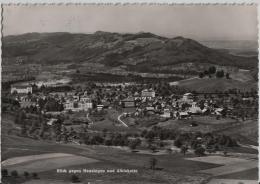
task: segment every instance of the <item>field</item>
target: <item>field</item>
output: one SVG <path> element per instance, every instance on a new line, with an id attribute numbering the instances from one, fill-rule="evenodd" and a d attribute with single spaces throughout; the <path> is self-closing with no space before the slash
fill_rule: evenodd
<path id="1" fill-rule="evenodd" d="M 192 131 L 208 132 L 215 131 L 221 129 L 223 129 L 223 126 L 228 126 L 237 123 L 237 121 L 229 118 L 222 118 L 219 120 L 215 119 L 217 118 L 213 116 L 194 116 L 190 119 L 172 120 L 167 120 L 169 121 L 159 123 L 158 126 L 171 129 L 178 129 L 184 131 Z M 195 123 L 199 126 L 191 126 L 191 123 Z"/>
<path id="2" fill-rule="evenodd" d="M 9 159 L 6 160 L 2 162 L 2 168 L 5 168 L 11 170 L 16 170 L 21 173 L 26 172 L 24 171 L 31 172 L 41 172 L 50 170 L 58 168 L 63 168 L 67 166 L 73 165 L 84 164 L 95 162 L 97 162 L 97 160 L 88 158 L 87 157 L 72 155 L 73 154 L 55 153 L 50 153 L 48 154 L 44 154 L 34 155 L 28 156 L 16 157 Z"/>
<path id="3" fill-rule="evenodd" d="M 39 176 L 37 183 L 52 183 L 56 184 L 65 183 L 70 183 L 72 173 L 57 173 L 57 169 L 76 170 L 81 172 L 77 174 L 82 182 L 117 184 L 125 183 L 134 184 L 142 183 L 146 184 L 167 183 L 175 183 L 177 184 L 190 183 L 198 184 L 213 178 L 212 182 L 219 181 L 214 179 L 241 179 L 256 180 L 257 176 L 257 160 L 256 158 L 257 150 L 242 147 L 236 148 L 238 150 L 228 151 L 231 156 L 226 157 L 219 153 L 204 157 L 196 157 L 190 152 L 185 156 L 179 152 L 167 153 L 158 152 L 154 154 L 149 150 L 141 151 L 137 153 L 132 152 L 128 149 L 121 149 L 114 147 L 95 145 L 78 145 L 70 143 L 65 144 L 44 140 L 34 140 L 16 135 L 19 129 L 14 123 L 14 117 L 10 114 L 2 114 L 2 165 L 10 172 L 14 170 L 18 171 L 20 177 L 13 179 L 4 178 L 4 184 L 6 180 L 13 184 L 25 182 L 29 184 L 37 182 L 31 179 L 27 179 L 22 176 L 24 171 L 33 172 L 37 172 Z M 256 125 L 256 121 L 249 121 L 241 124 L 235 120 L 227 118 L 222 118 L 219 120 L 212 116 L 193 116 L 193 119 L 181 120 L 169 120 L 156 125 L 171 129 L 178 129 L 186 131 L 198 131 L 205 132 L 218 130 L 222 132 L 247 136 L 246 132 L 255 129 Z M 118 132 L 136 132 L 138 127 L 125 127 L 115 122 L 120 113 L 119 112 L 104 116 L 104 120 L 95 122 L 90 129 L 90 132 L 101 131 L 105 129 Z M 82 173 L 83 169 L 101 169 L 105 170 L 118 169 L 132 169 L 137 170 L 137 173 L 110 173 L 106 172 L 101 174 L 93 173 Z M 150 158 L 156 158 L 158 162 L 155 170 L 150 169 Z M 232 125 L 229 131 L 225 132 L 222 127 Z M 193 121 L 199 125 L 195 127 L 189 126 Z M 256 135 L 252 135 L 252 141 Z M 74 128 L 80 128 L 75 125 Z"/>
<path id="4" fill-rule="evenodd" d="M 177 82 L 177 85 L 181 87 L 188 88 L 186 89 L 194 90 L 202 92 L 215 92 L 216 90 L 221 91 L 225 91 L 229 89 L 233 89 L 236 88 L 242 91 L 247 91 L 252 88 L 255 89 L 257 89 L 257 82 L 256 82 L 253 80 L 244 82 L 245 79 L 239 75 L 237 75 L 233 77 L 235 78 L 233 79 L 228 79 L 222 78 L 224 79 L 212 78 L 205 78 L 199 79 L 201 78 L 195 78 L 188 80 L 182 80 Z M 237 80 L 235 77 L 239 77 L 242 79 Z"/>
<path id="5" fill-rule="evenodd" d="M 121 174 L 114 174 L 112 175 L 108 173 L 103 175 L 97 174 L 90 175 L 82 174 L 79 176 L 84 180 L 89 181 L 89 179 L 94 180 L 103 180 L 103 183 L 120 183 L 128 178 L 134 179 L 130 182 L 135 183 L 142 181 L 149 183 L 164 183 L 167 179 L 174 181 L 180 180 L 183 181 L 188 179 L 197 183 L 207 177 L 207 175 L 196 173 L 196 170 L 210 168 L 216 165 L 204 163 L 198 164 L 192 161 L 185 160 L 181 154 L 176 154 L 159 156 L 155 156 L 158 160 L 158 168 L 162 168 L 162 170 L 154 171 L 147 169 L 151 155 L 129 153 L 119 149 L 100 146 L 68 145 L 64 145 L 51 143 L 44 143 L 41 141 L 36 141 L 24 138 L 18 138 L 14 136 L 6 136 L 3 146 L 2 158 L 4 162 L 9 163 L 8 158 L 18 160 L 24 159 L 27 161 L 7 167 L 11 170 L 17 170 L 21 175 L 23 170 L 32 171 L 37 171 L 41 179 L 54 179 L 69 181 L 70 174 L 57 174 L 55 168 L 78 169 L 86 168 L 91 169 L 104 168 L 109 169 L 113 168 L 117 169 L 121 168 L 130 169 L 130 168 L 139 170 L 137 174 L 131 174 L 127 173 Z M 51 158 L 46 162 L 48 156 L 55 157 L 55 158 Z M 44 161 L 44 169 L 40 169 Z M 60 152 L 56 158 L 58 149 Z M 48 149 L 48 155 L 45 154 Z M 17 149 L 9 149 L 14 147 Z M 30 157 L 22 157 L 26 155 Z M 72 162 L 74 166 L 70 166 Z M 21 150 L 26 149 L 26 152 Z M 37 156 L 31 156 L 33 155 L 39 155 Z M 18 158 L 12 158 L 14 157 L 20 157 Z"/>
<path id="6" fill-rule="evenodd" d="M 241 140 L 241 142 L 243 142 L 247 144 L 250 144 L 258 146 L 258 141 L 257 143 L 258 137 L 258 129 L 259 125 L 258 124 L 258 120 L 247 120 L 249 121 L 245 121 L 244 123 L 237 126 L 228 128 L 222 131 L 225 134 L 230 135 Z"/>
<path id="7" fill-rule="evenodd" d="M 79 175 L 82 181 L 97 183 L 120 183 L 127 180 L 131 183 L 167 183 L 170 181 L 173 183 L 200 183 L 211 176 L 211 173 L 207 171 L 214 171 L 218 170 L 221 176 L 214 174 L 218 177 L 222 178 L 238 178 L 239 174 L 228 172 L 226 165 L 229 167 L 237 163 L 234 167 L 243 166 L 239 163 L 249 164 L 252 169 L 248 170 L 244 168 L 235 170 L 240 173 L 247 172 L 255 168 L 256 160 L 249 162 L 245 159 L 219 156 L 195 157 L 191 154 L 184 156 L 180 153 L 176 153 L 160 155 L 143 154 L 133 153 L 119 149 L 103 146 L 91 146 L 64 144 L 47 143 L 40 141 L 36 141 L 25 138 L 19 138 L 15 136 L 5 135 L 5 140 L 2 145 L 3 149 L 2 155 L 3 163 L 10 163 L 9 158 L 13 161 L 18 159 L 24 161 L 13 165 L 8 164 L 10 171 L 16 169 L 21 175 L 24 170 L 31 171 L 37 171 L 40 178 L 39 182 L 50 181 L 58 183 L 62 181 L 64 183 L 69 182 L 71 174 L 61 173 L 56 173 L 56 168 L 80 170 L 85 169 L 134 169 L 138 170 L 138 173 L 121 173 L 89 174 L 81 173 Z M 149 159 L 152 157 L 157 158 L 158 162 L 157 166 L 158 170 L 154 171 L 148 169 L 149 165 Z M 247 179 L 251 180 L 256 178 L 257 172 L 253 172 L 254 174 L 248 175 Z M 206 171 L 199 173 L 196 171 Z M 43 170 L 41 166 L 45 165 Z M 57 154 L 57 149 L 60 152 Z M 227 174 L 232 175 L 228 177 Z M 23 157 L 27 155 L 28 157 Z"/>

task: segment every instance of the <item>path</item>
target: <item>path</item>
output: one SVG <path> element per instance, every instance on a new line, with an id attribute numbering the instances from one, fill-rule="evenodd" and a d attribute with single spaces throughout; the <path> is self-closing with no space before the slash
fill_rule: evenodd
<path id="1" fill-rule="evenodd" d="M 87 119 L 90 123 L 90 125 L 93 125 L 93 121 L 89 118 L 89 113 L 87 113 L 86 117 Z"/>
<path id="2" fill-rule="evenodd" d="M 122 114 L 117 117 L 119 118 L 117 118 L 120 123 L 121 123 L 126 127 L 127 127 L 129 126 L 120 119 L 124 114 L 123 112 Z"/>

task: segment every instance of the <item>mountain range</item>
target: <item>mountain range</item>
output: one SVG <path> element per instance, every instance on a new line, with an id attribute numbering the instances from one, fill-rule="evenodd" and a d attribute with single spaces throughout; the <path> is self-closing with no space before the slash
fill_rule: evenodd
<path id="1" fill-rule="evenodd" d="M 143 72 L 174 73 L 180 70 L 187 71 L 198 71 L 209 65 L 228 66 L 251 70 L 257 67 L 258 60 L 256 56 L 248 57 L 236 56 L 222 50 L 207 47 L 196 41 L 188 38 L 179 37 L 171 38 L 162 37 L 151 33 L 142 32 L 134 34 L 124 34 L 98 31 L 92 34 L 78 34 L 62 32 L 52 33 L 30 33 L 19 35 L 7 36 L 3 37 L 2 51 L 2 55 L 4 63 L 6 58 L 14 58 L 21 57 L 25 63 L 39 63 L 45 65 L 50 65 L 62 63 L 84 64 L 93 63 L 97 63 L 109 67 L 118 67 L 125 68 L 129 71 Z"/>

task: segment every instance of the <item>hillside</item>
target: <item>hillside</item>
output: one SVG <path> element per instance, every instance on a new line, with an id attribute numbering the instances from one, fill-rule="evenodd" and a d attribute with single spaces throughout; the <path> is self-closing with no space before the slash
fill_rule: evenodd
<path id="1" fill-rule="evenodd" d="M 178 85 L 185 88 L 202 92 L 207 92 L 224 91 L 235 88 L 240 90 L 243 91 L 247 91 L 251 89 L 257 89 L 257 82 L 256 82 L 253 80 L 244 82 L 232 79 L 228 79 L 222 78 L 223 79 L 213 78 L 202 78 L 204 79 L 196 78 L 192 78 L 194 79 L 187 80 L 183 80 L 178 82 Z"/>
<path id="2" fill-rule="evenodd" d="M 149 33 L 126 34 L 112 33 L 98 31 L 93 34 L 48 33 L 29 33 L 21 35 L 11 36 L 7 36 L 3 38 L 3 54 L 4 64 L 8 64 L 14 58 L 21 57 L 25 63 L 35 63 L 48 64 L 69 63 L 80 64 L 95 63 L 102 64 L 108 67 L 124 67 L 129 71 L 163 73 L 177 73 L 181 70 L 195 73 L 209 64 L 224 66 L 232 66 L 247 69 L 251 69 L 257 67 L 257 57 L 242 57 L 236 56 L 214 49 L 209 48 L 194 40 L 181 37 L 169 38 L 162 37 Z"/>

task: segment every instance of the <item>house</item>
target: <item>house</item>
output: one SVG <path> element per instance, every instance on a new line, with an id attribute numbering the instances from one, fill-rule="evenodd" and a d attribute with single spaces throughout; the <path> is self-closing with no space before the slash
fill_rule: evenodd
<path id="1" fill-rule="evenodd" d="M 104 108 L 104 105 L 100 104 L 98 105 L 97 106 L 97 110 L 100 111 Z"/>
<path id="2" fill-rule="evenodd" d="M 198 104 L 196 102 L 192 102 L 192 106 L 190 107 L 188 111 L 189 111 L 189 113 L 193 114 L 197 114 L 202 113 L 202 111 L 200 107 L 196 105 Z"/>
<path id="3" fill-rule="evenodd" d="M 192 93 L 185 93 L 182 98 L 182 102 L 183 101 L 187 103 L 189 103 L 193 102 L 193 97 L 194 97 Z"/>
<path id="4" fill-rule="evenodd" d="M 91 102 L 91 98 L 88 97 L 84 95 L 85 96 L 81 96 L 80 98 L 80 101 L 85 102 Z"/>
<path id="5" fill-rule="evenodd" d="M 23 108 L 29 107 L 33 106 L 33 107 L 37 106 L 37 104 L 36 99 L 33 99 L 26 96 L 26 97 L 21 98 L 20 102 L 20 106 Z"/>
<path id="6" fill-rule="evenodd" d="M 163 114 L 160 116 L 166 118 L 171 118 L 171 113 L 169 109 L 164 109 Z"/>
<path id="7" fill-rule="evenodd" d="M 65 105 L 65 110 L 69 110 L 74 111 L 88 111 L 88 110 L 93 108 L 93 103 L 92 103 L 90 98 L 84 96 L 80 98 L 79 97 L 79 96 L 74 95 L 76 96 L 74 96 L 66 101 L 64 107 Z"/>
<path id="8" fill-rule="evenodd" d="M 25 84 L 15 84 L 11 85 L 11 93 L 15 93 L 15 92 L 19 94 L 25 94 L 32 93 L 33 88 L 32 87 L 31 85 Z"/>
<path id="9" fill-rule="evenodd" d="M 124 99 L 121 101 L 122 106 L 125 108 L 135 107 L 135 101 L 133 97 L 129 97 Z"/>
<path id="10" fill-rule="evenodd" d="M 49 120 L 48 119 L 47 125 L 52 126 L 56 121 L 57 123 L 58 119 L 52 118 Z"/>
<path id="11" fill-rule="evenodd" d="M 144 89 L 146 90 L 142 90 L 141 95 L 142 99 L 151 99 L 155 97 L 155 91 L 151 89 L 147 90 L 149 89 Z"/>
<path id="12" fill-rule="evenodd" d="M 134 100 L 138 100 L 142 98 L 141 97 L 139 93 L 137 92 L 135 92 L 133 96 L 134 96 Z"/>
<path id="13" fill-rule="evenodd" d="M 224 109 L 222 108 L 216 108 L 214 112 L 214 114 L 218 115 L 222 115 L 222 113 Z"/>
<path id="14" fill-rule="evenodd" d="M 155 108 L 151 106 L 147 106 L 146 108 L 145 106 L 145 114 L 150 114 L 148 115 L 155 114 Z"/>
<path id="15" fill-rule="evenodd" d="M 55 98 L 61 98 L 66 96 L 66 93 L 64 92 L 53 92 L 49 93 L 49 95 Z"/>
<path id="16" fill-rule="evenodd" d="M 188 118 L 190 115 L 186 112 L 180 112 L 179 114 L 179 118 L 182 119 Z"/>

